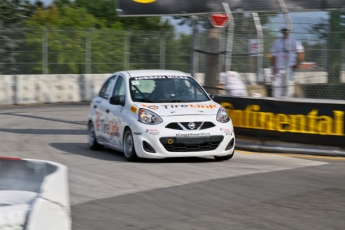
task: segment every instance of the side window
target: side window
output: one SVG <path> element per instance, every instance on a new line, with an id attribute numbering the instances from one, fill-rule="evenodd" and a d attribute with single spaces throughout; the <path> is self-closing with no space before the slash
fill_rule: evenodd
<path id="1" fill-rule="evenodd" d="M 99 94 L 100 97 L 107 99 L 110 97 L 111 93 L 111 91 L 115 83 L 115 80 L 116 76 L 114 76 L 110 78 L 102 87 Z"/>
<path id="2" fill-rule="evenodd" d="M 117 80 L 115 88 L 112 96 L 121 96 L 122 100 L 125 101 L 125 82 L 123 78 L 124 77 L 119 76 L 118 80 Z"/>
<path id="3" fill-rule="evenodd" d="M 124 82 L 123 77 L 120 76 L 116 84 L 113 94 L 113 96 L 124 96 L 125 94 L 125 86 Z"/>

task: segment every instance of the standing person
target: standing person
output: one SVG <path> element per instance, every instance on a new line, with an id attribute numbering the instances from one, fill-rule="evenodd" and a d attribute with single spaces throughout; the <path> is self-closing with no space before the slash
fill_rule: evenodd
<path id="1" fill-rule="evenodd" d="M 238 72 L 231 70 L 233 71 L 229 71 L 223 72 L 224 73 L 220 76 L 220 80 L 219 83 L 224 86 L 227 95 L 234 96 L 248 96 L 247 89 L 245 85 L 242 81 L 238 73 Z"/>
<path id="2" fill-rule="evenodd" d="M 224 88 L 226 83 L 227 73 L 226 75 L 225 65 L 223 65 L 220 73 L 219 74 L 218 84 L 217 87 L 222 88 Z M 218 91 L 222 91 L 224 90 L 220 90 Z M 221 92 L 217 92 L 220 93 L 221 95 Z"/>
<path id="3" fill-rule="evenodd" d="M 275 97 L 287 96 L 292 97 L 294 94 L 294 73 L 295 69 L 299 67 L 304 58 L 304 49 L 301 43 L 289 37 L 289 29 L 286 27 L 284 27 L 280 30 L 283 36 L 275 40 L 272 45 L 271 49 L 272 83 L 272 96 Z M 286 71 L 288 71 L 288 75 L 287 77 Z"/>

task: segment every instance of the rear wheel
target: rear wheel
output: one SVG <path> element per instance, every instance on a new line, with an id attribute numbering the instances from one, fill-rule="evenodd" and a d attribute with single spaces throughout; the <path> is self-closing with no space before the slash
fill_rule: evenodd
<path id="1" fill-rule="evenodd" d="M 224 156 L 214 156 L 215 160 L 220 161 L 229 160 L 233 157 L 234 153 L 234 152 L 233 150 L 232 154 L 231 154 Z"/>
<path id="2" fill-rule="evenodd" d="M 131 131 L 128 127 L 125 131 L 123 143 L 124 147 L 124 154 L 127 160 L 130 161 L 134 161 L 138 160 L 138 157 L 136 153 L 134 145 L 133 136 Z"/>
<path id="3" fill-rule="evenodd" d="M 92 150 L 102 150 L 104 146 L 98 143 L 97 138 L 95 132 L 94 126 L 92 122 L 89 122 L 88 129 L 88 140 L 89 148 Z"/>

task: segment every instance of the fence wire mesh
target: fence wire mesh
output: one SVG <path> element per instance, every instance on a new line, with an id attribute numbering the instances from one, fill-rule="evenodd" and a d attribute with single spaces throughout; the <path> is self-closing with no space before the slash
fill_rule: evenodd
<path id="1" fill-rule="evenodd" d="M 186 72 L 191 72 L 192 48 L 192 28 L 184 33 L 175 33 L 151 31 L 122 31 L 92 29 L 43 27 L 39 28 L 18 28 L 5 25 L 0 28 L 0 74 L 4 75 L 29 74 L 87 74 L 110 73 L 125 69 L 174 69 Z M 302 43 L 305 53 L 304 63 L 295 71 L 295 97 L 306 98 L 340 99 L 345 101 L 345 46 L 344 42 L 345 24 L 345 11 L 289 12 L 292 21 L 292 30 L 290 36 Z M 257 52 L 258 36 L 252 13 L 234 13 L 234 33 L 232 51 L 230 58 L 231 69 L 239 72 L 242 80 L 246 86 L 249 95 L 271 96 L 271 76 L 270 51 L 273 41 L 281 36 L 280 28 L 287 25 L 283 13 L 258 13 L 263 30 L 263 50 L 261 54 Z M 222 28 L 208 27 L 209 20 L 207 16 L 198 16 L 198 27 L 197 38 L 194 44 L 194 69 L 195 77 L 204 85 L 217 85 L 219 74 L 226 63 L 226 54 L 229 31 L 229 26 Z M 211 75 L 214 83 L 205 81 L 205 75 Z M 219 93 L 228 93 L 220 89 Z"/>

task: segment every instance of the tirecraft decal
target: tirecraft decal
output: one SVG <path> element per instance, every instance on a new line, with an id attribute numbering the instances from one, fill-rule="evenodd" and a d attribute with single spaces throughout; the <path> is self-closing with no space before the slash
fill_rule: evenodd
<path id="1" fill-rule="evenodd" d="M 166 105 L 162 105 L 163 108 L 167 109 L 184 108 L 202 109 L 211 109 L 220 107 L 216 104 L 205 105 L 195 104 L 170 104 Z M 159 107 L 155 105 L 150 105 L 142 104 L 143 107 L 150 109 L 157 110 Z M 201 112 L 203 112 L 202 110 Z"/>
<path id="2" fill-rule="evenodd" d="M 232 120 L 234 126 L 244 128 L 259 129 L 282 132 L 286 132 L 308 134 L 333 135 L 334 136 L 345 136 L 344 131 L 344 111 L 333 110 L 333 116 L 323 116 L 318 114 L 320 110 L 312 109 L 308 114 L 289 114 L 266 112 L 260 111 L 260 105 L 249 105 L 243 110 L 235 110 L 231 103 L 225 102 L 220 103 L 227 111 Z"/>
<path id="3" fill-rule="evenodd" d="M 157 110 L 159 107 L 155 105 L 148 105 L 142 104 L 143 107 L 150 109 Z"/>
<path id="4" fill-rule="evenodd" d="M 170 104 L 168 105 L 162 105 L 165 109 L 176 108 L 187 108 L 202 109 L 200 108 L 205 109 L 211 109 L 216 108 L 219 106 L 215 104 L 208 105 L 192 104 L 187 105 L 187 104 L 182 105 L 178 104 Z"/>

